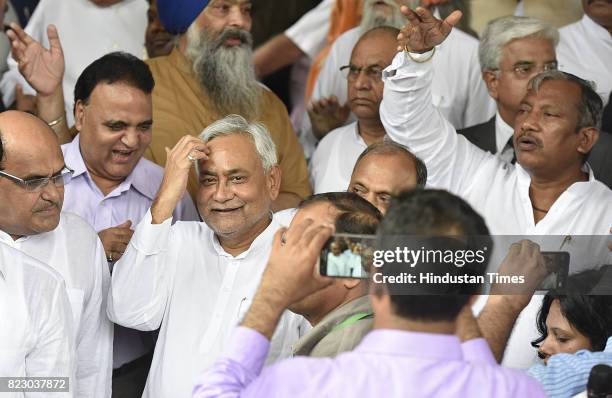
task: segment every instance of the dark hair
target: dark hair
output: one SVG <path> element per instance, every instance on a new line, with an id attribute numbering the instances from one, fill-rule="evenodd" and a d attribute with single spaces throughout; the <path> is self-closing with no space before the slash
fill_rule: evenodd
<path id="1" fill-rule="evenodd" d="M 103 56 L 96 60 L 86 67 L 77 80 L 74 91 L 74 97 L 75 105 L 79 100 L 86 104 L 97 85 L 101 83 L 112 84 L 119 82 L 124 83 L 139 89 L 145 93 L 150 94 L 154 87 L 154 80 L 148 65 L 133 55 L 123 52 L 113 52 Z"/>
<path id="2" fill-rule="evenodd" d="M 369 154 L 377 154 L 386 155 L 384 154 L 394 155 L 398 154 L 405 155 L 413 161 L 416 169 L 416 178 L 418 187 L 425 187 L 427 180 L 427 169 L 423 161 L 415 155 L 409 151 L 407 147 L 393 141 L 385 140 L 385 141 L 368 146 L 359 156 L 355 164 L 353 171 L 357 168 L 359 162 Z"/>
<path id="3" fill-rule="evenodd" d="M 336 231 L 340 232 L 362 234 L 375 234 L 379 223 L 382 219 L 382 215 L 380 211 L 369 202 L 353 192 L 327 192 L 329 193 L 316 194 L 304 199 L 297 208 L 301 209 L 316 203 L 329 203 L 340 212 L 336 222 Z M 357 223 L 362 224 L 362 227 L 350 226 L 351 223 Z"/>
<path id="4" fill-rule="evenodd" d="M 588 81 L 569 73 L 556 70 L 549 70 L 541 73 L 535 76 L 529 83 L 529 89 L 533 90 L 537 92 L 542 83 L 546 81 L 570 81 L 576 83 L 581 89 L 581 95 L 578 106 L 578 122 L 576 127 L 576 131 L 588 127 L 600 128 L 601 126 L 603 111 L 603 102 L 601 98 L 594 89 L 594 84 Z"/>
<path id="5" fill-rule="evenodd" d="M 443 248 L 453 250 L 470 250 L 474 251 L 487 247 L 487 252 L 491 253 L 493 244 L 484 220 L 469 204 L 459 197 L 443 190 L 418 189 L 404 192 L 392 200 L 388 211 L 379 227 L 380 249 L 393 251 L 396 247 L 407 246 L 406 236 L 411 235 L 419 242 L 417 247 L 427 249 Z M 473 294 L 478 294 L 481 288 L 481 283 L 451 284 L 420 283 L 415 286 L 392 283 L 385 285 L 386 291 L 390 296 L 394 312 L 401 317 L 426 321 L 450 321 L 454 320 Z M 462 266 L 457 263 L 446 264 L 441 261 L 437 264 L 427 263 L 427 271 L 441 276 L 446 272 L 453 272 L 473 276 L 482 276 L 488 264 L 489 257 L 486 253 L 481 262 L 471 261 Z M 386 262 L 381 269 L 382 275 L 395 276 L 416 272 L 418 281 L 420 269 L 404 263 Z M 462 236 L 448 236 L 458 234 Z"/>
<path id="6" fill-rule="evenodd" d="M 600 282 L 605 268 L 596 270 L 587 270 L 568 277 L 565 291 L 551 290 L 545 295 L 540 309 L 537 316 L 536 324 L 540 337 L 533 341 L 531 346 L 538 347 L 547 338 L 548 332 L 546 321 L 553 301 L 558 300 L 561 313 L 567 320 L 570 325 L 588 339 L 592 347 L 592 351 L 603 351 L 606 345 L 607 340 L 612 334 L 612 295 L 592 295 L 588 294 L 595 285 Z M 579 295 L 575 292 L 584 292 Z"/>

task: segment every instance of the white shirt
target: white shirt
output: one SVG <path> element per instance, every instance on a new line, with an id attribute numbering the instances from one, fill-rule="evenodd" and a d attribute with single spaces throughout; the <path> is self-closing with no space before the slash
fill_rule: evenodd
<path id="1" fill-rule="evenodd" d="M 151 205 L 156 195 L 163 178 L 163 168 L 142 157 L 132 172 L 125 180 L 106 196 L 102 193 L 91 177 L 83 159 L 80 149 L 80 133 L 71 142 L 62 146 L 66 166 L 74 170 L 73 178 L 65 188 L 63 210 L 77 214 L 84 219 L 98 232 L 117 226 L 128 220 L 132 220 L 132 229 L 140 221 Z M 152 351 L 154 344 L 154 338 L 138 331 L 117 327 L 115 331 L 113 357 L 113 367 L 117 368 L 138 358 Z M 191 221 L 200 219 L 190 196 L 186 193 L 177 206 L 173 214 L 176 220 Z"/>
<path id="2" fill-rule="evenodd" d="M 585 14 L 582 19 L 559 29 L 560 41 L 556 49 L 560 70 L 574 74 L 586 80 L 594 81 L 597 86 L 596 91 L 602 98 L 605 106 L 609 100 L 612 89 L 612 35 L 604 28 L 595 22 Z"/>
<path id="3" fill-rule="evenodd" d="M 46 30 L 49 24 L 56 24 L 65 57 L 65 69 L 63 84 L 66 112 L 70 125 L 73 121 L 74 89 L 77 79 L 86 66 L 105 54 L 116 51 L 125 51 L 143 59 L 145 55 L 144 38 L 147 21 L 147 3 L 141 0 L 123 0 L 114 5 L 106 7 L 99 7 L 89 0 L 40 0 L 25 29 L 26 32 L 45 47 L 49 48 Z M 0 83 L 4 103 L 8 106 L 13 102 L 16 83 L 23 85 L 25 94 L 36 94 L 19 73 L 16 63 L 9 54 L 8 61 L 9 71 L 4 74 Z"/>
<path id="4" fill-rule="evenodd" d="M 428 186 L 445 189 L 464 198 L 485 220 L 492 235 L 560 235 L 550 237 L 541 248 L 547 251 L 557 251 L 566 236 L 573 237 L 570 246 L 577 245 L 581 240 L 579 235 L 596 235 L 609 236 L 612 223 L 612 192 L 603 184 L 595 179 L 589 168 L 589 181 L 574 183 L 558 198 L 544 218 L 535 224 L 529 195 L 530 175 L 518 164 L 510 165 L 498 157 L 480 149 L 455 132 L 453 127 L 431 103 L 432 62 L 421 63 L 405 62 L 405 53 L 399 53 L 385 73 L 385 89 L 381 109 L 381 119 L 391 139 L 407 146 L 424 161 L 428 169 Z M 529 366 L 536 353 L 529 344 L 537 335 L 535 328 L 535 315 L 537 311 L 538 297 L 534 297 L 530 306 L 518 320 L 506 352 L 513 352 L 514 356 L 504 361 L 504 366 L 521 367 Z M 601 239 L 593 249 L 595 253 L 609 253 L 605 247 L 605 239 Z M 562 250 L 574 250 L 564 246 Z"/>
<path id="5" fill-rule="evenodd" d="M 72 317 L 64 283 L 61 276 L 51 268 L 19 251 L 0 242 L 0 320 L 0 377 L 70 377 L 70 393 L 53 393 L 53 397 L 66 398 L 76 396 L 72 387 L 74 368 L 72 329 Z M 0 393 L 3 398 L 38 397 L 42 394 L 6 393 Z"/>
<path id="6" fill-rule="evenodd" d="M 312 60 L 325 48 L 327 36 L 330 24 L 331 12 L 335 2 L 334 0 L 324 0 L 305 14 L 289 28 L 284 32 L 286 36 L 290 38 L 296 46 Z"/>
<path id="7" fill-rule="evenodd" d="M 309 167 L 311 180 L 315 194 L 330 192 L 339 192 L 346 191 L 348 187 L 353 169 L 358 157 L 368 147 L 358 131 L 358 123 L 354 122 L 334 130 L 326 135 L 320 142 L 311 159 Z"/>
<path id="8" fill-rule="evenodd" d="M 275 219 L 255 240 L 247 251 L 235 257 L 225 252 L 216 239 L 212 230 L 204 222 L 177 222 L 173 227 L 170 219 L 159 225 L 151 224 L 150 210 L 137 227 L 128 247 L 122 258 L 117 262 L 113 273 L 108 312 L 113 321 L 127 327 L 143 330 L 153 330 L 161 326 L 143 398 L 191 398 L 192 388 L 199 373 L 210 366 L 227 344 L 232 330 L 242 319 L 250 306 L 268 258 L 274 233 L 280 226 Z M 305 322 L 302 317 L 286 312 L 276 330 L 268 360 L 291 356 L 291 346 L 305 330 Z"/>
<path id="9" fill-rule="evenodd" d="M 495 102 L 491 99 L 481 76 L 478 54 L 478 40 L 457 29 L 453 29 L 445 42 L 437 48 L 433 63 L 436 76 L 433 83 L 432 92 L 432 102 L 453 125 L 456 129 L 460 129 L 486 122 L 495 114 Z M 339 70 L 342 66 L 349 64 L 353 48 L 363 33 L 362 27 L 356 27 L 342 34 L 334 43 L 319 75 L 312 94 L 312 99 L 317 100 L 334 95 L 338 98 L 340 104 L 346 104 L 348 95 L 347 82 L 342 76 Z M 308 157 L 312 153 L 316 144 L 316 139 L 312 133 L 309 117 L 305 117 L 303 128 L 300 132 L 300 141 L 304 147 Z M 356 120 L 351 116 L 350 121 Z"/>
<path id="10" fill-rule="evenodd" d="M 514 154 L 514 150 L 513 145 L 507 146 L 508 142 L 514 134 L 514 128 L 509 125 L 504 121 L 499 112 L 497 112 L 495 120 L 496 148 L 498 156 L 500 156 L 504 161 L 511 162 L 513 158 Z"/>
<path id="11" fill-rule="evenodd" d="M 10 235 L 0 230 L 0 241 L 46 263 L 61 275 L 66 283 L 66 288 L 73 316 L 73 331 L 76 347 L 76 377 L 77 383 L 75 396 L 109 398 L 111 391 L 113 327 L 106 315 L 106 301 L 110 280 L 110 274 L 101 243 L 95 231 L 81 218 L 71 213 L 62 212 L 59 225 L 52 231 L 36 235 L 22 237 L 14 241 Z"/>

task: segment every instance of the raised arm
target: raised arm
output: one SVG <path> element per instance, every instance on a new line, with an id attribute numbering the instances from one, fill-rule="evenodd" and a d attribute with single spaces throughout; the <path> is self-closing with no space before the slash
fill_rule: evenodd
<path id="1" fill-rule="evenodd" d="M 38 116 L 50 125 L 58 136 L 61 144 L 72 141 L 72 137 L 66 120 L 62 82 L 65 67 L 63 51 L 56 27 L 50 24 L 47 28 L 47 32 L 50 48 L 46 49 L 23 30 L 16 23 L 12 23 L 7 34 L 11 43 L 11 52 L 13 57 L 18 64 L 18 69 L 21 74 L 37 93 L 37 102 Z"/>
<path id="2" fill-rule="evenodd" d="M 171 229 L 172 215 L 184 195 L 190 171 L 196 161 L 207 158 L 209 151 L 206 145 L 198 138 L 191 136 L 184 136 L 168 154 L 165 171 L 161 186 L 151 208 L 137 226 L 124 254 L 114 266 L 108 301 L 108 315 L 111 320 L 123 326 L 140 330 L 156 330 L 160 325 L 170 293 L 170 288 L 176 267 L 180 260 L 176 251 L 172 251 L 173 237 Z"/>
<path id="3" fill-rule="evenodd" d="M 433 64 L 429 61 L 435 54 L 435 46 L 443 42 L 461 16 L 460 11 L 455 11 L 443 21 L 437 19 L 427 10 L 420 7 L 415 12 L 403 6 L 402 11 L 409 21 L 398 36 L 400 52 L 385 72 L 385 83 L 383 99 L 381 106 L 381 119 L 390 138 L 409 147 L 413 153 L 424 161 L 428 169 L 428 184 L 439 188 L 443 188 L 460 195 L 465 193 L 474 180 L 474 174 L 487 156 L 485 152 L 472 145 L 464 138 L 457 135 L 454 128 L 432 104 L 431 89 L 433 78 Z"/>

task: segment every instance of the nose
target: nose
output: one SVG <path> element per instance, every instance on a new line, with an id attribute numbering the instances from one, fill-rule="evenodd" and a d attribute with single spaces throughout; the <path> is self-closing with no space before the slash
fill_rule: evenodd
<path id="1" fill-rule="evenodd" d="M 517 115 L 518 126 L 520 126 L 520 132 L 529 131 L 537 131 L 539 126 L 538 121 L 537 113 L 533 110 L 529 110 Z"/>
<path id="2" fill-rule="evenodd" d="M 232 190 L 224 183 L 220 181 L 220 182 L 217 183 L 214 196 L 213 199 L 219 203 L 223 203 L 228 201 L 232 199 L 234 195 L 233 194 Z"/>
<path id="3" fill-rule="evenodd" d="M 64 188 L 63 186 L 56 186 L 53 182 L 49 181 L 42 189 L 41 194 L 41 198 L 46 201 L 57 203 L 61 202 L 62 198 L 63 198 Z"/>
<path id="4" fill-rule="evenodd" d="M 371 79 L 367 75 L 366 71 L 365 70 L 361 70 L 353 83 L 356 89 L 361 90 L 366 90 L 371 88 L 371 83 L 372 83 Z"/>
<path id="5" fill-rule="evenodd" d="M 237 28 L 245 30 L 250 30 L 251 17 L 249 12 L 242 9 L 241 5 L 234 5 L 231 9 L 228 18 L 228 25 L 234 28 Z"/>
<path id="6" fill-rule="evenodd" d="M 553 339 L 554 340 L 550 333 L 548 335 L 540 345 L 538 352 L 539 351 L 546 359 L 557 352 Z"/>
<path id="7" fill-rule="evenodd" d="M 127 147 L 130 148 L 134 148 L 138 146 L 140 140 L 140 136 L 139 132 L 134 129 L 127 129 L 126 131 L 121 138 L 121 142 Z"/>

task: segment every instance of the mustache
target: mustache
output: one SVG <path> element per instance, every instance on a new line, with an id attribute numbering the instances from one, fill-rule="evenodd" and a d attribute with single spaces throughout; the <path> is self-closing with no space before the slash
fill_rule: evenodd
<path id="1" fill-rule="evenodd" d="M 252 46 L 253 41 L 252 36 L 248 31 L 242 29 L 232 28 L 225 28 L 215 41 L 215 48 L 222 46 L 226 40 L 231 39 L 236 39 L 241 41 L 243 45 Z"/>
<path id="2" fill-rule="evenodd" d="M 40 212 L 48 210 L 54 207 L 58 209 L 59 210 L 61 210 L 61 206 L 59 201 L 50 201 L 46 200 L 42 203 L 38 204 L 33 208 L 32 212 Z"/>
<path id="3" fill-rule="evenodd" d="M 521 133 L 516 137 L 515 142 L 514 141 L 515 146 L 519 143 L 522 138 L 528 138 L 532 139 L 539 148 L 543 147 L 543 145 L 540 139 L 535 136 L 528 131 L 521 131 Z"/>

